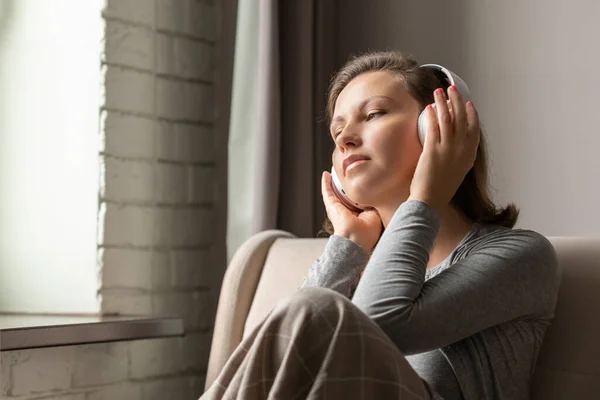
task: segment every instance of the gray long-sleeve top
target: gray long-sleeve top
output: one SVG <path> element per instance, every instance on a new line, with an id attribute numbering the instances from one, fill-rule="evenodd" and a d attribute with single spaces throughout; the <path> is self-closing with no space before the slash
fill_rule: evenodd
<path id="1" fill-rule="evenodd" d="M 352 299 L 353 303 L 378 324 L 405 355 L 420 376 L 445 398 L 461 398 L 461 393 L 448 393 L 456 382 L 465 400 L 516 400 L 529 398 L 530 381 L 545 332 L 553 316 L 560 282 L 560 272 L 553 246 L 544 236 L 532 231 L 476 223 L 457 247 L 441 264 L 426 271 L 430 251 L 440 228 L 440 219 L 434 209 L 424 202 L 412 200 L 404 203 L 398 208 L 370 258 L 360 247 L 348 239 L 335 235 L 330 237 L 321 256 L 315 261 L 303 283 L 302 287 L 322 287 L 332 289 Z M 359 275 L 364 267 L 364 274 L 359 281 Z"/>

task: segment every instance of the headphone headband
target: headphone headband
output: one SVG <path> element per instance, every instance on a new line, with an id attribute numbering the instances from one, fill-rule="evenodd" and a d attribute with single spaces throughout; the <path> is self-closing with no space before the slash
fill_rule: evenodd
<path id="1" fill-rule="evenodd" d="M 439 64 L 424 64 L 419 67 L 430 68 L 442 72 L 446 78 L 449 85 L 455 85 L 460 93 L 463 97 L 465 101 L 471 101 L 471 93 L 467 85 L 463 79 L 459 76 L 453 72 Z"/>

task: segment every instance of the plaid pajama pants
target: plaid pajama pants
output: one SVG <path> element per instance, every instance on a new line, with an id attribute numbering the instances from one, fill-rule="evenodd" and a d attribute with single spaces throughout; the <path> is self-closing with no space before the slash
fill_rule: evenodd
<path id="1" fill-rule="evenodd" d="M 286 400 L 307 399 L 349 400 L 354 399 L 388 399 L 421 400 L 440 399 L 416 373 L 408 363 L 401 352 L 376 323 L 363 313 L 348 299 L 332 290 L 319 288 L 315 289 L 303 289 L 279 303 L 264 320 L 240 344 L 231 356 L 218 377 L 201 399 L 282 399 Z"/>

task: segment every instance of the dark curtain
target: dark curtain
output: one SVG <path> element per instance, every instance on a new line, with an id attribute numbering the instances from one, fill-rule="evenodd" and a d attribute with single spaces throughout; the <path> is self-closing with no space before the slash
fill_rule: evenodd
<path id="1" fill-rule="evenodd" d="M 320 187 L 320 180 L 322 171 L 331 169 L 331 154 L 334 145 L 329 135 L 325 116 L 326 94 L 330 79 L 338 66 L 336 62 L 336 16 L 337 0 L 319 0 L 289 1 L 281 0 L 279 4 L 279 20 L 280 100 L 280 158 L 278 200 L 276 227 L 302 237 L 314 237 L 320 229 L 325 216 Z"/>

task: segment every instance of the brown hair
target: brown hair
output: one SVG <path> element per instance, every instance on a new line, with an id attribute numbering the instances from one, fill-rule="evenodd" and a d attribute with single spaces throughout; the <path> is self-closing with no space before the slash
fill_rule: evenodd
<path id="1" fill-rule="evenodd" d="M 377 52 L 367 53 L 353 58 L 345 64 L 342 68 L 332 79 L 329 89 L 327 108 L 328 123 L 332 119 L 336 102 L 343 89 L 356 77 L 364 73 L 378 71 L 387 71 L 402 78 L 404 84 L 410 95 L 420 103 L 422 110 L 429 104 L 434 102 L 433 93 L 436 88 L 443 88 L 446 92 L 447 86 L 446 79 L 442 73 L 430 68 L 420 68 L 414 56 L 408 53 L 397 51 Z M 451 201 L 466 217 L 475 222 L 494 224 L 512 228 L 518 219 L 519 210 L 513 202 L 502 208 L 498 208 L 492 200 L 489 193 L 488 172 L 488 159 L 483 132 L 481 128 L 481 138 L 474 165 L 465 177 Z M 333 234 L 333 226 L 327 217 L 323 225 L 323 231 L 329 235 Z"/>

